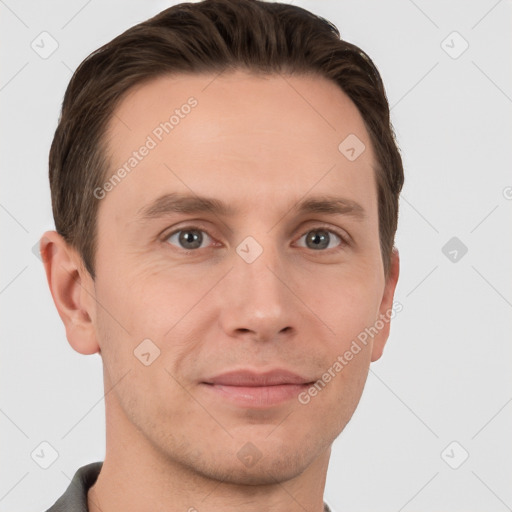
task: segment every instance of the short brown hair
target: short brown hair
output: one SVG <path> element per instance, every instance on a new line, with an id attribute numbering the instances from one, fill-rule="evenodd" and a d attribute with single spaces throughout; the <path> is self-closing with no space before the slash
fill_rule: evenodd
<path id="1" fill-rule="evenodd" d="M 79 253 L 86 268 L 94 280 L 95 257 L 97 246 L 97 217 L 99 201 L 92 192 L 104 183 L 108 168 L 105 133 L 116 106 L 129 89 L 145 81 L 164 75 L 183 73 L 217 73 L 239 69 L 265 74 L 289 73 L 312 74 L 332 80 L 347 94 L 359 110 L 370 135 L 377 161 L 376 176 L 378 195 L 379 235 L 385 274 L 388 275 L 398 218 L 398 200 L 404 179 L 402 162 L 391 123 L 387 98 L 379 72 L 367 54 L 356 46 L 340 39 L 340 33 L 332 23 L 300 7 L 282 3 L 257 0 L 205 0 L 197 3 L 183 3 L 172 6 L 152 18 L 129 29 L 88 56 L 76 70 L 65 92 L 61 114 L 49 154 L 49 175 L 54 219 L 57 232 Z"/>

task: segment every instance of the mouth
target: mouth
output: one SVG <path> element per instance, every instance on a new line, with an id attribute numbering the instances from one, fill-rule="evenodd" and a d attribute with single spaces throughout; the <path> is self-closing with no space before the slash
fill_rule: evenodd
<path id="1" fill-rule="evenodd" d="M 201 384 L 205 390 L 216 398 L 230 403 L 238 407 L 263 409 L 279 405 L 297 397 L 301 393 L 316 381 L 283 369 L 279 369 L 260 373 L 249 370 L 241 370 L 228 372 L 211 378 Z"/>

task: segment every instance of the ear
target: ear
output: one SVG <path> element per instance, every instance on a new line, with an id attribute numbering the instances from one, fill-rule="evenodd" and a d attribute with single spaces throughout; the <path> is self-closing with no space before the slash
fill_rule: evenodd
<path id="1" fill-rule="evenodd" d="M 60 317 L 64 324 L 68 341 L 74 350 L 85 355 L 99 352 L 100 348 L 97 342 L 94 324 L 91 319 L 94 315 L 96 303 L 94 283 L 90 275 L 85 268 L 79 255 L 56 231 L 46 231 L 40 239 L 40 250 L 46 273 L 48 283 L 54 302 Z"/>
<path id="2" fill-rule="evenodd" d="M 373 362 L 377 360 L 381 357 L 387 340 L 389 336 L 391 317 L 397 309 L 393 307 L 393 303 L 394 295 L 399 275 L 399 254 L 397 249 L 393 246 L 391 257 L 389 272 L 387 276 L 382 299 L 379 311 L 379 316 L 376 322 L 381 321 L 377 324 L 380 328 L 382 323 L 383 325 L 373 340 L 372 354 L 371 361 Z"/>

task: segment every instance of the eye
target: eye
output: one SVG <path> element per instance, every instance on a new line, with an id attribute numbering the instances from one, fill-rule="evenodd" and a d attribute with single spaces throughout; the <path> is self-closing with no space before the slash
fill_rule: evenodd
<path id="1" fill-rule="evenodd" d="M 330 229 L 323 227 L 318 227 L 320 228 L 311 229 L 302 235 L 300 239 L 306 237 L 305 240 L 306 247 L 315 250 L 329 249 L 336 248 L 331 246 L 331 242 L 338 240 L 338 244 L 337 248 L 341 248 L 347 243 L 344 237 L 340 234 Z"/>
<path id="2" fill-rule="evenodd" d="M 164 237 L 164 241 L 171 243 L 181 249 L 189 251 L 205 248 L 211 245 L 212 239 L 205 230 L 195 226 L 186 226 Z M 305 238 L 305 247 L 317 251 L 319 250 L 330 249 L 338 250 L 349 244 L 343 234 L 326 227 L 318 227 L 303 233 L 299 240 Z M 202 246 L 204 242 L 208 242 L 210 239 L 210 244 Z"/>
<path id="3" fill-rule="evenodd" d="M 211 240 L 211 238 L 205 231 L 194 226 L 187 226 L 170 234 L 170 235 L 165 238 L 166 241 L 170 241 L 174 245 L 178 245 L 179 248 L 186 250 L 192 250 L 201 248 L 201 246 L 205 238 L 204 233 L 206 236 L 206 238 Z M 176 244 L 171 240 L 175 238 Z"/>

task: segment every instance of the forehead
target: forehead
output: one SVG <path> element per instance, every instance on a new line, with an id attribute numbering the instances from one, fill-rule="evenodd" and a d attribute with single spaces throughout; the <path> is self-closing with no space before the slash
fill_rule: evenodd
<path id="1" fill-rule="evenodd" d="M 181 191 L 199 195 L 224 197 L 228 202 L 246 202 L 253 197 L 266 198 L 270 205 L 285 194 L 298 199 L 310 190 L 320 193 L 333 192 L 334 187 L 347 195 L 358 196 L 370 211 L 376 208 L 374 194 L 367 193 L 375 190 L 373 149 L 363 120 L 356 106 L 335 83 L 319 76 L 257 75 L 238 71 L 217 75 L 210 74 L 162 76 L 132 88 L 115 109 L 107 131 L 110 165 L 106 180 L 119 173 L 123 176 L 109 190 L 105 203 L 116 203 L 117 211 L 131 217 L 145 204 L 165 192 Z M 346 157 L 347 144 L 359 152 L 364 149 L 356 159 Z"/>

